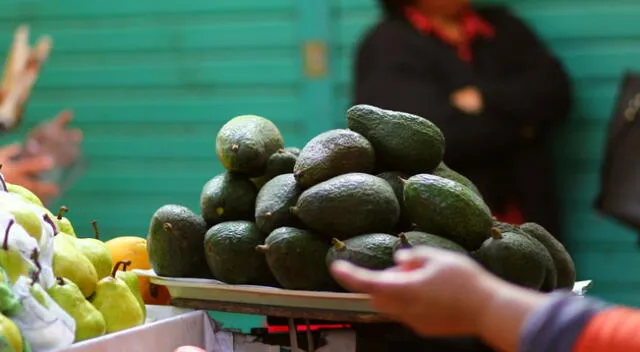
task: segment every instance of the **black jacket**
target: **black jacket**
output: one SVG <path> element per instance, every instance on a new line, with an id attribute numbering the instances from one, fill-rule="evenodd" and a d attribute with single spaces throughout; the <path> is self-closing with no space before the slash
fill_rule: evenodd
<path id="1" fill-rule="evenodd" d="M 496 35 L 492 38 L 475 39 L 471 48 L 473 60 L 469 63 L 459 59 L 455 48 L 433 36 L 421 34 L 402 16 L 390 15 L 368 32 L 359 45 L 355 67 L 354 103 L 374 105 L 383 108 L 412 113 L 429 119 L 441 128 L 446 138 L 445 162 L 451 167 L 464 174 L 477 184 L 492 210 L 501 211 L 508 201 L 516 201 L 528 221 L 538 222 L 557 235 L 560 230 L 552 179 L 552 164 L 546 149 L 548 130 L 552 123 L 568 116 L 571 103 L 571 94 L 569 80 L 562 66 L 524 23 L 502 7 L 491 6 L 477 9 L 478 13 L 495 28 Z M 482 93 L 485 107 L 482 115 L 468 115 L 454 108 L 449 102 L 451 92 L 470 85 L 477 86 Z"/>

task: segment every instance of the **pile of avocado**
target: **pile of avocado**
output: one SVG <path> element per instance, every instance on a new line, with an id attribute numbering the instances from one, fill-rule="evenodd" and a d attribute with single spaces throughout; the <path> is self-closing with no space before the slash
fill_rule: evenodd
<path id="1" fill-rule="evenodd" d="M 498 222 L 492 216 L 479 191 L 471 181 L 444 164 L 445 138 L 439 128 L 427 119 L 410 114 L 382 109 L 367 105 L 355 105 L 346 112 L 348 128 L 326 131 L 313 138 L 301 149 L 285 146 L 281 133 L 272 121 L 256 115 L 237 116 L 222 126 L 216 137 L 216 153 L 226 171 L 205 183 L 200 196 L 200 216 L 184 206 L 171 204 L 160 207 L 152 217 L 148 235 L 148 250 L 152 267 L 159 276 L 213 278 L 229 284 L 262 285 L 294 290 L 331 291 L 343 290 L 330 276 L 328 268 L 333 261 L 341 259 L 375 270 L 383 270 L 392 266 L 394 251 L 417 246 L 431 246 L 469 255 L 496 275 L 515 284 L 546 292 L 560 288 L 572 289 L 576 278 L 573 260 L 564 247 L 540 225 L 529 223 L 519 226 Z"/>

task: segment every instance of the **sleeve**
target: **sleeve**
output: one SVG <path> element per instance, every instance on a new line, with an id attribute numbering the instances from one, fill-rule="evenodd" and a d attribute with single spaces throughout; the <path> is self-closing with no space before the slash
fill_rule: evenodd
<path id="1" fill-rule="evenodd" d="M 561 291 L 551 294 L 551 298 L 539 309 L 528 318 L 524 325 L 521 335 L 518 351 L 525 352 L 543 351 L 548 352 L 584 352 L 607 351 L 615 352 L 625 350 L 635 350 L 627 349 L 616 350 L 600 344 L 594 349 L 582 349 L 586 342 L 591 343 L 594 339 L 597 331 L 590 332 L 591 328 L 601 317 L 612 309 L 603 302 L 574 295 L 573 293 Z M 597 342 L 606 342 L 601 339 Z"/>
<path id="2" fill-rule="evenodd" d="M 576 352 L 592 352 L 607 351 L 611 352 L 634 351 L 640 351 L 640 311 L 628 308 L 618 307 L 604 311 L 593 317 L 579 337 L 573 351 Z"/>
<path id="3" fill-rule="evenodd" d="M 507 79 L 485 79 L 478 82 L 478 86 L 483 95 L 486 109 L 512 116 L 522 124 L 535 125 L 549 121 L 562 119 L 568 116 L 572 103 L 572 92 L 569 78 L 562 65 L 528 27 L 525 23 L 505 10 L 501 16 L 501 26 L 497 27 L 498 36 L 502 36 L 505 55 L 510 55 L 506 59 L 509 63 Z M 518 53 L 516 57 L 509 53 Z"/>
<path id="4" fill-rule="evenodd" d="M 486 115 L 466 115 L 451 106 L 447 90 L 434 79 L 432 70 L 438 70 L 434 67 L 429 67 L 428 59 L 416 52 L 414 43 L 405 40 L 406 34 L 402 33 L 385 32 L 381 30 L 366 39 L 359 48 L 355 70 L 355 104 L 367 104 L 386 109 L 411 113 L 429 119 L 441 129 L 446 138 L 446 161 L 453 164 L 469 159 L 492 158 L 495 153 L 522 142 L 523 138 L 516 124 Z"/>

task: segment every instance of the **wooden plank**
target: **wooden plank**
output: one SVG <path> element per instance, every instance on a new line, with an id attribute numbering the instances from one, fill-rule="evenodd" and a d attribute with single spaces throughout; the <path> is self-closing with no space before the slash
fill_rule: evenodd
<path id="1" fill-rule="evenodd" d="M 52 27 L 46 27 L 41 30 L 34 28 L 32 35 L 49 34 L 55 39 L 54 60 L 58 54 L 95 53 L 116 52 L 121 53 L 169 51 L 183 52 L 191 50 L 214 49 L 237 49 L 260 48 L 266 49 L 283 48 L 293 48 L 297 43 L 296 29 L 293 22 L 280 19 L 271 21 L 256 20 L 247 22 L 237 21 L 230 23 L 214 23 L 195 25 L 188 22 L 174 25 L 161 25 L 157 22 L 140 26 L 129 26 L 125 25 L 102 27 L 95 26 L 69 29 Z M 12 39 L 10 35 L 0 36 L 0 48 L 7 50 Z M 266 33 L 270 35 L 260 35 Z"/>
<path id="2" fill-rule="evenodd" d="M 139 129 L 168 128 L 191 129 L 200 127 L 217 128 L 232 117 L 243 114 L 256 114 L 269 118 L 277 124 L 289 124 L 293 125 L 305 122 L 299 120 L 299 115 L 303 111 L 301 101 L 294 96 L 284 97 L 273 96 L 219 97 L 213 96 L 206 98 L 201 98 L 197 96 L 178 99 L 162 96 L 154 98 L 133 99 L 123 100 L 119 99 L 110 101 L 102 97 L 94 101 L 83 99 L 71 99 L 55 102 L 47 102 L 42 99 L 35 101 L 28 106 L 27 112 L 28 116 L 48 118 L 66 106 L 73 107 L 77 117 L 76 122 L 86 129 L 89 134 L 93 134 L 93 130 L 104 130 L 111 133 L 126 132 L 118 130 L 121 124 L 135 124 L 141 122 L 153 122 L 153 125 L 142 125 Z M 24 122 L 31 123 L 32 119 Z"/>
<path id="3" fill-rule="evenodd" d="M 339 322 L 366 323 L 372 323 L 389 322 L 393 320 L 383 317 L 378 314 L 372 313 L 359 313 L 308 308 L 295 308 L 237 303 L 184 299 L 172 299 L 171 304 L 175 306 L 196 309 L 201 309 L 236 313 L 265 315 L 279 317 L 309 319 L 315 319 Z"/>
<path id="4" fill-rule="evenodd" d="M 215 85 L 236 85 L 250 84 L 267 86 L 273 84 L 296 84 L 302 80 L 299 74 L 300 64 L 296 57 L 284 59 L 264 60 L 257 59 L 192 63 L 188 64 L 158 65 L 139 63 L 122 67 L 106 67 L 98 65 L 90 67 L 48 67 L 39 79 L 38 87 L 54 88 L 58 87 L 77 88 L 108 87 L 112 88 L 127 87 L 143 88 L 148 87 L 198 86 Z"/>
<path id="5" fill-rule="evenodd" d="M 295 3 L 295 0 L 272 0 L 268 1 L 254 0 L 244 0 L 240 2 L 235 0 L 191 0 L 182 2 L 146 0 L 127 1 L 123 0 L 107 1 L 63 0 L 32 1 L 12 0 L 5 0 L 0 7 L 0 19 L 13 19 L 17 17 L 24 17 L 28 19 L 48 18 L 55 17 L 59 18 L 80 17 L 131 16 L 158 14 L 195 14 L 205 12 L 250 12 L 290 10 Z"/>

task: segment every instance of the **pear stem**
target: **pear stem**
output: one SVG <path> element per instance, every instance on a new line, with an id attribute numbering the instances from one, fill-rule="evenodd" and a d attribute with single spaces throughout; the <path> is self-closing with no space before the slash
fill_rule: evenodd
<path id="1" fill-rule="evenodd" d="M 43 220 L 49 225 L 50 225 L 54 233 L 54 236 L 56 236 L 59 232 L 55 224 L 48 214 L 45 213 L 43 216 Z"/>
<path id="2" fill-rule="evenodd" d="M 36 248 L 35 247 L 32 253 L 31 258 L 35 265 L 37 269 L 32 275 L 32 281 L 31 285 L 33 286 L 39 279 L 42 269 L 42 267 L 39 261 L 39 257 L 40 253 L 38 249 Z"/>
<path id="3" fill-rule="evenodd" d="M 122 270 L 124 272 L 126 272 L 128 268 L 132 263 L 130 260 L 125 260 L 127 261 L 123 261 Z"/>
<path id="4" fill-rule="evenodd" d="M 3 242 L 2 246 L 3 250 L 8 251 L 9 249 L 8 243 L 10 231 L 12 226 L 14 225 L 15 221 L 14 219 L 10 219 L 8 224 L 5 230 L 5 233 Z"/>
<path id="5" fill-rule="evenodd" d="M 96 219 L 91 221 L 93 222 L 91 222 L 94 233 L 95 239 L 100 240 L 100 234 Z"/>
<path id="6" fill-rule="evenodd" d="M 131 261 L 118 261 L 114 266 L 111 273 L 111 277 L 114 278 L 115 278 L 117 272 L 121 265 L 129 265 L 131 264 Z"/>
<path id="7" fill-rule="evenodd" d="M 345 248 L 346 250 L 346 244 L 343 242 L 335 238 L 333 238 L 331 242 L 334 247 L 336 251 L 343 251 Z"/>
<path id="8" fill-rule="evenodd" d="M 56 280 L 57 278 L 58 283 L 60 286 L 64 286 L 65 284 L 64 279 L 61 277 L 57 277 Z"/>
<path id="9" fill-rule="evenodd" d="M 496 240 L 499 240 L 503 238 L 502 233 L 498 228 L 494 227 L 492 228 L 491 229 L 491 237 Z"/>
<path id="10" fill-rule="evenodd" d="M 68 207 L 64 206 L 60 206 L 60 207 L 57 214 L 57 219 L 60 220 L 61 220 L 63 216 L 67 211 L 68 213 Z"/>

